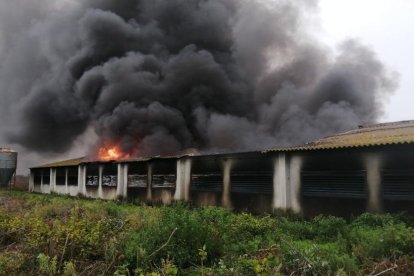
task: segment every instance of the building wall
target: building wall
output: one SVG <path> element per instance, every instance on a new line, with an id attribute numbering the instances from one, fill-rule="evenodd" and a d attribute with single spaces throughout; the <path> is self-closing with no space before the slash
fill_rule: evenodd
<path id="1" fill-rule="evenodd" d="M 300 185 L 301 189 L 299 198 L 304 214 L 311 216 L 322 213 L 342 215 L 344 216 L 357 215 L 364 212 L 395 212 L 404 211 L 413 212 L 414 190 L 414 149 L 413 145 L 390 145 L 364 148 L 329 150 L 314 152 L 311 151 L 307 152 L 295 153 L 293 158 L 299 158 L 301 163 L 301 175 L 305 171 L 315 171 L 330 172 L 334 171 L 345 172 L 349 172 L 354 174 L 361 173 L 365 176 L 365 195 L 361 197 L 331 196 L 305 196 L 303 192 L 304 185 L 302 178 Z M 410 188 L 406 185 L 406 192 L 412 195 L 412 199 L 407 199 L 397 196 L 392 200 L 387 199 L 384 193 L 384 179 L 383 174 L 388 171 L 395 172 L 396 176 L 395 183 L 391 183 L 397 190 L 400 177 L 407 173 L 412 176 L 400 181 L 411 183 Z"/>
<path id="2" fill-rule="evenodd" d="M 56 185 L 53 190 L 54 193 L 59 194 L 68 194 L 68 192 L 66 186 L 67 185 Z"/>
<path id="3" fill-rule="evenodd" d="M 153 159 L 148 161 L 121 163 L 117 164 L 117 186 L 102 186 L 105 163 L 94 164 L 98 166 L 98 186 L 87 186 L 88 169 L 91 164 L 80 164 L 78 171 L 78 186 L 56 185 L 56 170 L 51 168 L 49 184 L 34 185 L 33 170 L 30 179 L 30 190 L 34 192 L 68 194 L 73 196 L 80 195 L 93 198 L 112 199 L 124 197 L 129 200 L 168 204 L 178 200 L 188 201 L 197 206 L 221 206 L 238 210 L 248 210 L 254 212 L 270 212 L 275 209 L 289 210 L 311 216 L 323 213 L 346 216 L 357 215 L 363 212 L 414 211 L 414 148 L 411 144 L 379 147 L 297 152 L 287 152 L 251 153 L 188 157 L 180 158 Z M 133 175 L 139 177 L 134 179 L 139 182 L 139 186 L 130 186 Z M 395 184 L 386 180 L 391 177 L 396 177 Z M 407 190 L 402 192 L 400 186 Z"/>
<path id="4" fill-rule="evenodd" d="M 152 189 L 152 197 L 151 202 L 158 203 L 167 204 L 171 204 L 174 200 L 174 189 L 172 188 L 156 188 Z"/>
<path id="5" fill-rule="evenodd" d="M 67 193 L 65 193 L 71 196 L 78 196 L 80 193 L 79 187 L 78 185 L 74 186 L 75 185 L 71 185 L 67 186 Z"/>
<path id="6" fill-rule="evenodd" d="M 196 157 L 191 160 L 191 164 L 190 195 L 190 199 L 193 204 L 197 206 L 223 206 L 223 193 L 224 173 L 226 161 L 221 158 L 218 158 L 210 156 L 210 158 L 206 157 Z"/>

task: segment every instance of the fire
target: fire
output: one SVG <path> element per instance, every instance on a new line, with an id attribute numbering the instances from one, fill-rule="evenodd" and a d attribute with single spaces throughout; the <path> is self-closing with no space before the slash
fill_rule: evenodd
<path id="1" fill-rule="evenodd" d="M 108 146 L 103 146 L 99 148 L 98 153 L 98 159 L 104 161 L 117 160 L 122 159 L 126 159 L 130 157 L 131 156 L 127 153 L 124 153 L 120 148 L 118 145 L 110 145 Z"/>

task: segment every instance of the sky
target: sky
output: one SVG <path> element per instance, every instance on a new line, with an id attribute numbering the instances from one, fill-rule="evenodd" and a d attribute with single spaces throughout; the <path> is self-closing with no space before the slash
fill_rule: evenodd
<path id="1" fill-rule="evenodd" d="M 320 0 L 320 15 L 322 26 L 321 38 L 331 45 L 334 45 L 347 38 L 355 38 L 372 48 L 381 60 L 390 68 L 399 74 L 399 86 L 395 93 L 387 101 L 385 113 L 380 120 L 384 122 L 391 121 L 409 120 L 414 119 L 414 109 L 412 105 L 414 101 L 414 56 L 413 52 L 414 46 L 414 1 L 410 0 Z"/>

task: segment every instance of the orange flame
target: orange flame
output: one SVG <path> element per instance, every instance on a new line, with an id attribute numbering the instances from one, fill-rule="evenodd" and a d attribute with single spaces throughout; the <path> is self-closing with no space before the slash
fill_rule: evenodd
<path id="1" fill-rule="evenodd" d="M 98 159 L 104 161 L 117 160 L 122 159 L 126 159 L 130 157 L 131 156 L 127 153 L 124 153 L 120 148 L 118 145 L 110 145 L 108 146 L 103 146 L 99 148 L 98 153 Z"/>

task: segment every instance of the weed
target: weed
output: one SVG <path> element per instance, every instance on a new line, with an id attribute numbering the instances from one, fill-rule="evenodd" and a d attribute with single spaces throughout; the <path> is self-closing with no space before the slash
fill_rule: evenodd
<path id="1" fill-rule="evenodd" d="M 386 215 L 363 214 L 349 223 L 341 218 L 329 216 L 319 216 L 309 220 L 288 213 L 276 212 L 272 215 L 256 216 L 246 213 L 237 214 L 218 207 L 193 208 L 182 202 L 166 207 L 155 207 L 142 204 L 136 205 L 117 202 L 15 192 L 8 193 L 0 192 L 0 275 L 74 275 L 79 274 L 102 275 L 247 275 L 277 275 L 281 274 L 320 275 L 338 275 L 379 273 L 388 269 L 392 273 L 402 272 L 404 267 L 412 272 L 414 256 L 414 231 L 411 217 L 400 215 Z"/>

